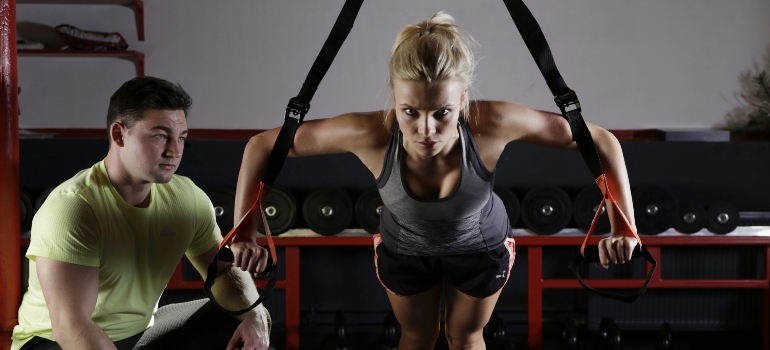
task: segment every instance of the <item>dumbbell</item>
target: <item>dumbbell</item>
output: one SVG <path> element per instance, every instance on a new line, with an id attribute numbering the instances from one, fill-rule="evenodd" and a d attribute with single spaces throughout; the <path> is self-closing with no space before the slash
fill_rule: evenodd
<path id="1" fill-rule="evenodd" d="M 20 190 L 20 229 L 21 233 L 25 233 L 31 229 L 32 220 L 35 213 L 34 210 L 33 204 L 29 195 L 24 190 Z"/>
<path id="2" fill-rule="evenodd" d="M 344 316 L 342 312 L 338 311 L 335 315 L 335 333 L 329 336 L 323 344 L 321 348 L 323 350 L 346 350 L 347 348 L 346 333 Z"/>
<path id="3" fill-rule="evenodd" d="M 721 202 L 715 202 L 708 204 L 706 210 L 706 226 L 710 232 L 718 234 L 726 234 L 735 230 L 739 221 L 739 213 L 736 207 L 729 203 Z"/>
<path id="4" fill-rule="evenodd" d="M 669 323 L 663 323 L 660 330 L 660 336 L 658 345 L 655 350 L 668 350 L 673 348 L 672 339 L 672 329 Z"/>
<path id="5" fill-rule="evenodd" d="M 346 191 L 338 188 L 319 188 L 308 194 L 304 201 L 302 208 L 302 212 L 304 220 L 308 227 L 315 232 L 325 236 L 329 236 L 339 233 L 349 226 L 352 219 L 353 213 L 352 200 Z"/>
<path id="6" fill-rule="evenodd" d="M 384 340 L 382 350 L 394 350 L 398 348 L 401 333 L 399 324 L 393 311 L 390 311 L 386 316 L 383 323 L 383 330 Z"/>
<path id="7" fill-rule="evenodd" d="M 514 343 L 506 335 L 506 328 L 504 320 L 496 313 L 493 313 L 487 325 L 489 335 L 485 341 L 488 350 L 515 350 L 516 348 Z"/>
<path id="8" fill-rule="evenodd" d="M 572 215 L 572 204 L 570 199 L 566 192 L 557 187 L 552 187 L 542 186 L 529 189 L 524 196 L 522 202 L 523 211 L 521 217 L 526 227 L 532 231 L 540 235 L 549 235 L 557 233 L 566 227 L 570 220 Z"/>
<path id="9" fill-rule="evenodd" d="M 580 332 L 581 327 L 583 323 L 579 320 L 573 319 L 567 319 L 561 323 L 561 328 L 560 341 L 557 348 L 561 350 L 575 350 L 580 348 L 579 338 Z"/>
<path id="10" fill-rule="evenodd" d="M 600 323 L 600 331 L 599 348 L 605 350 L 621 350 L 621 332 L 619 328 L 615 322 L 612 318 L 603 318 Z"/>
<path id="11" fill-rule="evenodd" d="M 650 235 L 657 235 L 667 230 L 673 226 L 679 212 L 678 205 L 676 198 L 663 187 L 652 184 L 638 185 L 633 191 L 632 194 L 636 223 L 639 233 Z"/>
<path id="12" fill-rule="evenodd" d="M 212 203 L 217 224 L 223 236 L 227 234 L 232 229 L 234 220 L 235 188 L 223 186 L 210 188 L 205 191 Z"/>
<path id="13" fill-rule="evenodd" d="M 40 192 L 36 198 L 34 204 L 34 212 L 37 212 L 50 194 L 55 188 L 56 187 L 49 187 Z"/>
<path id="14" fill-rule="evenodd" d="M 509 189 L 502 187 L 495 187 L 494 191 L 502 201 L 508 215 L 509 221 L 511 227 L 515 227 L 519 220 L 521 212 L 521 205 L 518 198 L 514 192 Z"/>
<path id="15" fill-rule="evenodd" d="M 674 228 L 681 233 L 690 234 L 698 232 L 706 226 L 706 212 L 701 205 L 691 201 L 683 201 L 679 203 L 679 213 L 674 224 Z"/>
<path id="16" fill-rule="evenodd" d="M 603 197 L 601 190 L 596 185 L 590 185 L 582 188 L 576 195 L 573 202 L 573 216 L 577 227 L 584 231 L 588 231 L 594 219 L 595 215 L 598 210 Z M 606 207 L 603 207 L 595 228 L 594 233 L 599 234 L 605 234 L 611 232 L 611 228 Z"/>
<path id="17" fill-rule="evenodd" d="M 357 198 L 355 205 L 355 213 L 356 219 L 361 227 L 369 233 L 374 234 L 379 232 L 380 217 L 383 207 L 383 202 L 381 198 L 377 186 L 368 189 L 361 193 Z"/>
<path id="18" fill-rule="evenodd" d="M 264 200 L 264 211 L 271 233 L 277 235 L 285 232 L 294 227 L 297 220 L 297 202 L 294 195 L 288 189 L 278 188 L 272 188 Z M 260 219 L 258 226 L 258 231 L 264 234 L 264 225 Z"/>

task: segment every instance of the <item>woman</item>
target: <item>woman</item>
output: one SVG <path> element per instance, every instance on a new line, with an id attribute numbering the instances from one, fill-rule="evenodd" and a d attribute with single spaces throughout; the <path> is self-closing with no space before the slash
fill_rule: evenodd
<path id="1" fill-rule="evenodd" d="M 298 129 L 290 156 L 297 157 L 348 152 L 355 154 L 374 176 L 384 203 L 379 235 L 375 235 L 375 259 L 378 277 L 384 286 L 402 330 L 400 349 L 432 349 L 439 333 L 440 300 L 443 289 L 446 296 L 445 322 L 446 336 L 451 348 L 484 348 L 482 332 L 491 315 L 515 255 L 511 229 L 502 202 L 493 192 L 494 170 L 506 144 L 517 141 L 565 149 L 576 149 L 568 123 L 559 115 L 535 110 L 510 102 L 468 100 L 468 90 L 472 82 L 475 64 L 469 36 L 463 34 L 450 15 L 440 12 L 430 18 L 401 30 L 393 47 L 389 68 L 394 109 L 365 113 L 348 113 L 328 119 L 307 121 Z M 279 128 L 252 137 L 245 149 L 238 182 L 235 215 L 239 219 L 252 206 Z M 600 127 L 588 124 L 601 158 L 611 191 L 633 227 L 630 190 L 621 149 L 613 135 Z M 614 234 L 600 242 L 601 265 L 622 263 L 630 259 L 636 240 L 620 230 L 622 218 L 608 205 Z M 247 271 L 262 271 L 267 263 L 267 251 L 255 244 L 257 216 L 232 247 L 236 257 L 236 265 Z"/>

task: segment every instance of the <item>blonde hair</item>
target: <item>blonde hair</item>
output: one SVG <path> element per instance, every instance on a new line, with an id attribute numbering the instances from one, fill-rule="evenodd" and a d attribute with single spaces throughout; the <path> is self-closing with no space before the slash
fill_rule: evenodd
<path id="1" fill-rule="evenodd" d="M 466 90 L 471 86 L 474 78 L 475 63 L 473 51 L 475 43 L 472 37 L 455 24 L 454 18 L 445 12 L 441 11 L 428 18 L 414 25 L 405 26 L 398 34 L 392 49 L 389 65 L 389 85 L 392 92 L 394 81 L 398 79 L 408 81 L 424 81 L 430 84 L 434 82 L 450 79 L 458 79 Z M 462 110 L 465 118 L 469 107 L 469 98 L 466 96 Z"/>

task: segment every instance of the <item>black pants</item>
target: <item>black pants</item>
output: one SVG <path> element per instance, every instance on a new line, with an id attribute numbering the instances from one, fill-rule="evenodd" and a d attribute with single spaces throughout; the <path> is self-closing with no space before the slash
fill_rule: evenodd
<path id="1" fill-rule="evenodd" d="M 161 308 L 156 312 L 154 325 L 145 331 L 127 339 L 115 342 L 117 349 L 122 350 L 199 349 L 225 349 L 240 322 L 235 318 L 222 312 L 212 303 L 207 298 L 194 301 L 168 305 Z M 56 342 L 39 337 L 34 337 L 24 345 L 20 350 L 62 350 Z"/>

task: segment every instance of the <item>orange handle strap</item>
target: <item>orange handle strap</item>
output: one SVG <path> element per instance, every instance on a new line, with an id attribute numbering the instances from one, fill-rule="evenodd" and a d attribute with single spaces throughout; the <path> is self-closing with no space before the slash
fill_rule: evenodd
<path id="1" fill-rule="evenodd" d="M 256 200 L 249 210 L 247 212 L 229 232 L 222 241 L 220 245 L 220 249 L 228 245 L 232 244 L 241 232 L 240 225 L 248 220 L 251 220 L 255 212 L 259 211 L 261 215 L 267 238 L 273 264 L 277 263 L 277 258 L 276 251 L 270 230 L 264 211 L 264 201 L 271 188 L 263 182 L 260 182 Z"/>
<path id="2" fill-rule="evenodd" d="M 596 184 L 598 185 L 603 194 L 602 202 L 601 202 L 590 227 L 585 237 L 580 250 L 581 254 L 583 254 L 586 246 L 594 230 L 604 206 L 607 205 L 607 200 L 613 206 L 614 212 L 620 215 L 623 220 L 623 223 L 625 227 L 618 230 L 613 230 L 614 232 L 621 233 L 624 235 L 636 238 L 640 247 L 642 246 L 641 240 L 636 232 L 628 220 L 627 217 L 617 204 L 609 189 L 605 173 L 595 179 Z"/>

